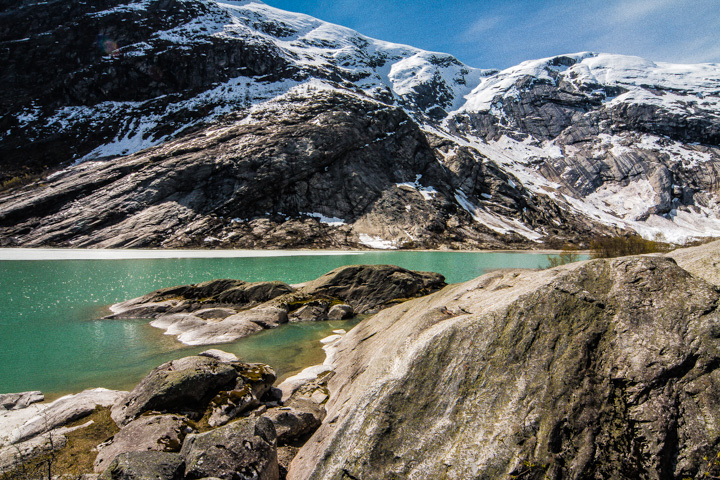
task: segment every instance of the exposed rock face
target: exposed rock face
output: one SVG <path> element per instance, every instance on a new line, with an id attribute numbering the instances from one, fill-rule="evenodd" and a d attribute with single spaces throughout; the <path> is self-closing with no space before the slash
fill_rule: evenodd
<path id="1" fill-rule="evenodd" d="M 216 477 L 229 480 L 276 480 L 278 476 L 275 429 L 271 421 L 263 417 L 251 417 L 238 420 L 228 425 L 203 434 L 191 435 L 186 438 L 181 453 L 186 462 L 185 478 L 189 480 L 201 479 L 207 477 Z"/>
<path id="2" fill-rule="evenodd" d="M 44 400 L 44 395 L 39 391 L 33 391 L 29 392 L 5 394 L 0 395 L 0 410 L 19 410 L 27 407 L 30 405 Z"/>
<path id="3" fill-rule="evenodd" d="M 490 195 L 496 190 L 486 182 L 498 183 L 510 202 L 494 213 L 522 217 L 533 224 L 549 226 L 543 211 L 553 203 L 541 195 L 530 198 L 517 181 L 497 170 L 476 171 L 459 204 L 456 189 L 483 158 L 474 152 L 462 168 L 444 169 L 422 132 L 404 111 L 341 92 L 322 92 L 299 98 L 284 98 L 253 114 L 250 122 L 231 122 L 140 154 L 111 162 L 87 163 L 54 177 L 47 186 L 0 199 L 0 233 L 6 244 L 117 247 L 174 247 L 187 246 L 242 247 L 360 246 L 386 238 L 396 247 L 407 242 L 430 246 L 452 242 L 454 237 L 481 246 L 499 246 L 513 241 L 514 236 L 501 241 L 492 230 L 477 223 L 463 205 L 480 205 L 481 192 Z M 556 208 L 553 215 L 564 221 L 562 230 L 589 233 L 589 227 Z M 348 226 L 331 226 L 317 219 L 334 218 Z M 517 235 L 517 245 L 528 245 L 526 238 Z M 486 175 L 499 175 L 497 182 Z M 536 239 L 543 234 L 529 234 Z"/>
<path id="4" fill-rule="evenodd" d="M 82 418 L 91 414 L 99 407 L 109 407 L 128 393 L 98 388 L 83 391 L 77 394 L 64 396 L 49 404 L 33 403 L 21 409 L 0 412 L 0 472 L 11 472 L 21 459 L 30 461 L 39 456 L 65 447 L 68 442 L 66 434 L 91 425 L 92 421 L 82 423 Z M 32 395 L 20 394 L 19 397 L 24 399 L 37 398 L 37 392 L 27 392 Z M 69 426 L 67 425 L 78 420 L 79 425 Z"/>
<path id="5" fill-rule="evenodd" d="M 254 390 L 261 395 L 271 386 L 275 379 L 274 372 L 265 366 L 245 364 L 240 362 L 226 363 L 206 356 L 192 356 L 172 361 L 159 366 L 149 374 L 120 402 L 112 408 L 112 418 L 119 426 L 123 426 L 147 411 L 186 414 L 199 418 L 213 399 L 221 392 L 229 392 L 246 386 L 252 391 Z"/>
<path id="6" fill-rule="evenodd" d="M 267 282 L 249 283 L 238 280 L 216 280 L 199 284 L 166 288 L 135 299 L 113 305 L 110 309 L 116 313 L 106 318 L 155 318 L 150 325 L 167 330 L 168 334 L 177 335 L 180 342 L 190 345 L 228 343 L 268 328 L 274 328 L 289 321 L 317 321 L 331 319 L 347 319 L 355 314 L 379 310 L 390 304 L 426 294 L 439 289 L 445 285 L 443 276 L 435 273 L 410 271 L 396 266 L 385 265 L 342 266 L 319 278 L 296 289 L 280 282 Z"/>
<path id="7" fill-rule="evenodd" d="M 705 280 L 715 285 L 720 285 L 720 241 L 716 241 L 711 243 L 690 248 L 679 249 L 675 251 L 668 253 L 667 256 L 674 259 L 682 268 L 696 276 Z"/>
<path id="8" fill-rule="evenodd" d="M 47 432 L 88 415 L 98 406 L 109 407 L 113 405 L 123 397 L 127 392 L 98 388 L 86 390 L 74 395 L 64 396 L 49 404 L 43 408 L 14 431 L 9 440 L 10 444 L 17 443 Z"/>
<path id="9" fill-rule="evenodd" d="M 106 470 L 99 476 L 99 480 L 184 480 L 183 471 L 184 465 L 183 458 L 177 453 L 149 451 L 143 452 L 133 452 L 123 453 L 117 456 Z"/>
<path id="10" fill-rule="evenodd" d="M 660 257 L 629 257 L 612 260 L 597 260 L 538 272 L 500 271 L 384 311 L 358 325 L 335 346 L 335 375 L 329 382 L 328 419 L 292 462 L 288 479 L 484 478 L 683 478 L 701 476 L 719 450 L 720 347 L 717 288 L 679 268 L 674 261 Z"/>
<path id="11" fill-rule="evenodd" d="M 123 428 L 114 436 L 111 443 L 101 448 L 94 463 L 95 472 L 101 473 L 106 470 L 110 464 L 119 454 L 129 452 L 159 451 L 164 452 L 179 452 L 185 436 L 193 431 L 186 418 L 173 415 L 150 415 L 141 417 L 131 422 Z"/>

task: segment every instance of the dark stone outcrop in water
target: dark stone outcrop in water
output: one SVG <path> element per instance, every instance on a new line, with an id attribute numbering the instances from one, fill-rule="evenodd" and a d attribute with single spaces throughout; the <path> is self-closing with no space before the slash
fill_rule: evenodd
<path id="1" fill-rule="evenodd" d="M 335 375 L 329 382 L 328 419 L 302 449 L 291 465 L 288 479 L 340 479 L 437 478 L 458 479 L 552 478 L 678 479 L 703 477 L 720 451 L 720 295 L 717 288 L 689 274 L 670 259 L 659 257 L 630 257 L 611 260 L 598 260 L 542 271 L 506 271 L 493 273 L 384 311 L 358 325 L 335 346 Z"/>
<path id="2" fill-rule="evenodd" d="M 374 312 L 393 304 L 430 293 L 445 286 L 444 277 L 436 273 L 410 271 L 393 265 L 357 265 L 340 267 L 315 280 L 294 288 L 280 282 L 264 282 L 250 283 L 238 280 L 216 280 L 199 284 L 165 288 L 141 297 L 111 306 L 115 313 L 107 318 L 154 318 L 151 325 L 168 330 L 182 342 L 190 345 L 228 343 L 268 328 L 274 328 L 289 321 L 312 321 L 351 317 L 356 313 Z"/>

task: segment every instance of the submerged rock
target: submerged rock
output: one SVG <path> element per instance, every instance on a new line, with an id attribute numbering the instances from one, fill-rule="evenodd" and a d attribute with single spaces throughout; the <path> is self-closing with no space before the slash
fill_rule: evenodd
<path id="1" fill-rule="evenodd" d="M 390 308 L 361 323 L 336 344 L 335 374 L 329 381 L 328 419 L 294 458 L 287 478 L 295 480 L 352 478 L 375 479 L 400 478 L 494 479 L 517 478 L 600 478 L 635 479 L 697 478 L 711 466 L 704 458 L 715 458 L 720 450 L 720 324 L 719 289 L 679 268 L 672 260 L 659 257 L 630 257 L 579 263 L 545 271 L 505 271 L 492 273 L 427 297 Z"/>

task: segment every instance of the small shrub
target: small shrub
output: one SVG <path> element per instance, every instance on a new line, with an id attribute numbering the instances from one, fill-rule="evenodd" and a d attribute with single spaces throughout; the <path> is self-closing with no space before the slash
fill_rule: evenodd
<path id="1" fill-rule="evenodd" d="M 558 266 L 567 264 L 572 263 L 579 260 L 579 256 L 577 252 L 577 248 L 573 245 L 564 245 L 562 252 L 558 256 L 548 257 L 549 268 L 553 268 Z"/>
<path id="2" fill-rule="evenodd" d="M 651 253 L 663 253 L 668 252 L 674 249 L 673 245 L 665 242 L 654 240 L 648 240 L 636 235 L 625 235 L 627 236 L 607 237 L 600 237 L 593 240 L 590 246 L 592 258 L 611 258 L 632 255 L 637 255 Z"/>

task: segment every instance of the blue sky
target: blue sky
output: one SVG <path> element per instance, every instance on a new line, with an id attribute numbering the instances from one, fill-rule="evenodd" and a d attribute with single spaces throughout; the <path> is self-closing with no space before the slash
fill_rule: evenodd
<path id="1" fill-rule="evenodd" d="M 651 60 L 681 63 L 720 62 L 720 0 L 555 0 L 541 1 L 519 0 L 445 0 L 404 2 L 387 0 L 264 0 L 267 4 L 287 10 L 309 14 L 317 18 L 349 27 L 371 37 L 409 45 L 428 50 L 451 53 L 470 66 L 484 68 L 506 68 L 526 60 L 582 51 L 591 51 L 637 55 Z"/>

